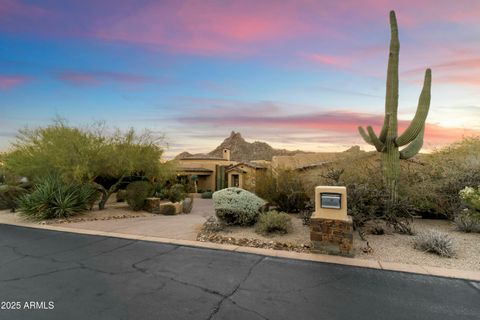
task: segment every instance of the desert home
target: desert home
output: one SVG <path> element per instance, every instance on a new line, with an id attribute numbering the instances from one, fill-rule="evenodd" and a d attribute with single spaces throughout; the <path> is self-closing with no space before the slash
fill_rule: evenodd
<path id="1" fill-rule="evenodd" d="M 214 191 L 229 187 L 237 187 L 253 191 L 255 190 L 255 183 L 257 176 L 266 170 L 268 161 L 237 161 L 231 160 L 231 150 L 226 148 L 223 151 L 223 157 L 217 157 L 205 155 L 185 156 L 178 159 L 177 175 L 186 177 L 190 180 L 193 176 L 197 176 L 197 186 L 199 191 Z"/>

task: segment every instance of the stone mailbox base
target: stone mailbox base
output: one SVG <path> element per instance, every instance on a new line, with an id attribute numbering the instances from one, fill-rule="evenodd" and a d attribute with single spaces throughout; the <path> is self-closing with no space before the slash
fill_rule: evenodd
<path id="1" fill-rule="evenodd" d="M 353 256 L 353 224 L 352 219 L 349 215 L 346 220 L 329 219 L 316 217 L 312 217 L 310 225 L 311 231 L 310 236 L 313 246 L 312 251 L 323 253 L 346 256 Z"/>

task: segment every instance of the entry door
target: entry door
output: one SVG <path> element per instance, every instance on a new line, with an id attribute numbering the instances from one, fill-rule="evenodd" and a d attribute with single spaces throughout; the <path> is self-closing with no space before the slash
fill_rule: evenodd
<path id="1" fill-rule="evenodd" d="M 240 186 L 239 181 L 240 183 L 239 175 L 237 174 L 233 174 L 232 177 L 232 181 L 233 187 L 238 187 Z"/>

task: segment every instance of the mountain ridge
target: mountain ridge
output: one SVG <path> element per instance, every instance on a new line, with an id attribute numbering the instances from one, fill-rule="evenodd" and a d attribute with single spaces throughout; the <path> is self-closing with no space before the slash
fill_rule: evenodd
<path id="1" fill-rule="evenodd" d="M 284 149 L 276 149 L 269 145 L 268 143 L 259 141 L 247 142 L 242 136 L 240 132 L 232 131 L 229 137 L 225 138 L 222 143 L 213 150 L 205 154 L 201 153 L 193 154 L 185 151 L 177 155 L 175 159 L 198 157 L 216 157 L 221 158 L 223 155 L 223 149 L 230 149 L 231 153 L 231 160 L 236 161 L 241 161 L 264 160 L 271 161 L 274 156 L 289 156 L 301 153 L 308 153 L 300 150 L 291 151 Z"/>

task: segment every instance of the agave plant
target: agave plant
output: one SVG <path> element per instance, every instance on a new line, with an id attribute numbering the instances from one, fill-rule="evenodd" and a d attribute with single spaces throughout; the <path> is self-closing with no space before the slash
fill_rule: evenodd
<path id="1" fill-rule="evenodd" d="M 90 209 L 92 204 L 98 196 L 98 192 L 89 185 L 63 182 L 58 176 L 51 176 L 44 179 L 37 184 L 34 191 L 30 194 L 21 197 L 19 201 L 19 206 L 23 214 L 36 220 L 62 218 L 66 218 L 77 214 L 86 210 Z"/>

